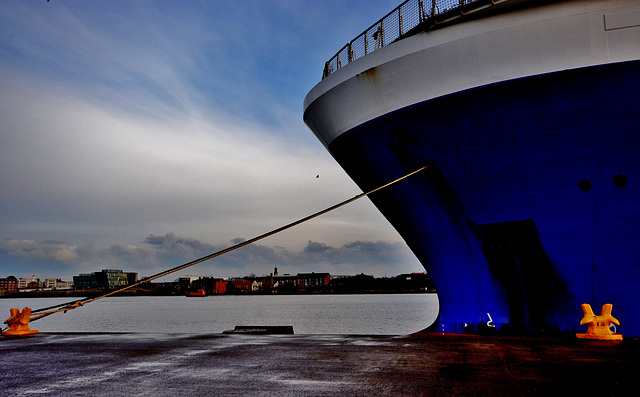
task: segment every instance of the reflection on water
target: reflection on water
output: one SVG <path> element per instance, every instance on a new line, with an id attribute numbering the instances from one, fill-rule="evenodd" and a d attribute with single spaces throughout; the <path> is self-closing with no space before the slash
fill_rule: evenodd
<path id="1" fill-rule="evenodd" d="M 212 296 L 203 298 L 189 298 L 180 296 L 166 297 L 111 297 L 102 299 L 66 313 L 57 313 L 32 323 L 31 328 L 46 332 L 156 332 L 179 333 L 219 333 L 233 328 L 237 325 L 293 325 L 295 334 L 357 334 L 404 335 L 424 329 L 434 321 L 438 312 L 438 302 L 436 294 L 375 294 L 371 295 L 285 295 Z M 37 309 L 73 300 L 68 298 L 0 299 L 0 316 L 3 320 L 9 317 L 9 309 L 13 307 Z"/>

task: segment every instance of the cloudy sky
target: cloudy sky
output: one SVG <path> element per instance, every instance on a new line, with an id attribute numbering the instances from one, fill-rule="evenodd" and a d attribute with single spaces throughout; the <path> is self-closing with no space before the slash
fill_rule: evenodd
<path id="1" fill-rule="evenodd" d="M 261 234 L 362 193 L 302 122 L 302 98 L 320 79 L 324 62 L 346 43 L 398 4 L 397 0 L 360 1 L 356 0 L 162 1 L 37 1 L 0 2 L 0 276 L 72 279 L 73 275 L 112 268 L 138 272 L 142 278 Z M 391 275 L 423 270 L 404 243 L 366 198 L 305 224 L 172 276 L 195 274 L 225 277 L 270 273 L 276 265 L 282 274 L 312 271 L 345 274 Z"/>

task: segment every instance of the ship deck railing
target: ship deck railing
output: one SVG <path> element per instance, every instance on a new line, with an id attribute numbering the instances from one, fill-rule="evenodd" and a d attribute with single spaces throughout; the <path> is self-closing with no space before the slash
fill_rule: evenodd
<path id="1" fill-rule="evenodd" d="M 428 30 L 474 12 L 475 12 L 509 0 L 406 0 L 351 41 L 343 46 L 330 60 L 325 63 L 322 79 L 327 77 L 344 66 L 378 49 L 423 30 Z"/>

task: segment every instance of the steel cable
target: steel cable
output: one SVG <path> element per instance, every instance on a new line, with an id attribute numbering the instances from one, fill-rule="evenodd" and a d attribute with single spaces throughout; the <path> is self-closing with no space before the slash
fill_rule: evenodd
<path id="1" fill-rule="evenodd" d="M 283 226 L 258 236 L 242 242 L 227 248 L 175 267 L 145 278 L 135 283 L 97 297 L 81 299 L 32 311 L 31 321 L 35 321 L 42 318 L 58 312 L 65 312 L 76 308 L 97 300 L 116 294 L 167 275 L 171 274 L 232 251 L 288 229 L 341 207 L 396 183 L 417 173 L 428 168 L 427 165 L 405 175 L 370 191 L 355 196 L 342 202 Z M 8 322 L 12 321 L 9 318 Z"/>

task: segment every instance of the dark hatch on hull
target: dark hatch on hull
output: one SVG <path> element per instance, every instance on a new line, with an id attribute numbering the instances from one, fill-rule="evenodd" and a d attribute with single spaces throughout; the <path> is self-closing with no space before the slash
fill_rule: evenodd
<path id="1" fill-rule="evenodd" d="M 485 251 L 491 273 L 503 287 L 509 302 L 511 319 L 511 324 L 514 328 L 541 331 L 549 328 L 545 315 L 554 305 L 558 304 L 568 296 L 566 284 L 559 275 L 556 267 L 545 251 L 539 237 L 537 229 L 532 219 L 477 225 L 482 235 Z"/>

